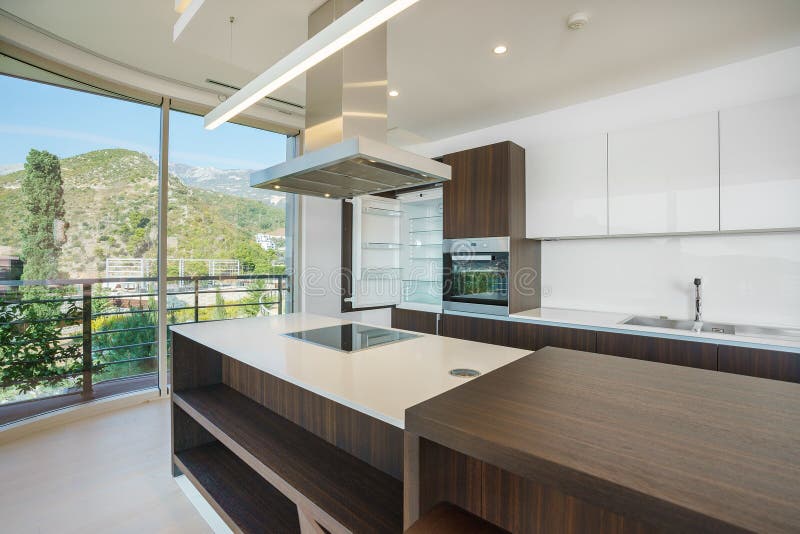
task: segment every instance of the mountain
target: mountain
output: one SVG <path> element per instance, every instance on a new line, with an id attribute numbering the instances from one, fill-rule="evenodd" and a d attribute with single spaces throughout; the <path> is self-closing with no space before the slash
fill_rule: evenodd
<path id="1" fill-rule="evenodd" d="M 211 167 L 197 167 L 179 163 L 169 164 L 169 171 L 180 178 L 183 183 L 191 187 L 252 199 L 278 206 L 285 206 L 285 195 L 250 187 L 249 178 L 253 170 L 243 169 L 224 170 Z"/>
<path id="2" fill-rule="evenodd" d="M 61 160 L 67 228 L 67 239 L 62 248 L 60 266 L 63 276 L 71 278 L 94 277 L 104 273 L 106 257 L 156 258 L 158 185 L 156 164 L 145 154 L 123 149 L 109 149 L 90 152 Z M 285 210 L 267 203 L 226 192 L 210 191 L 187 185 L 172 173 L 169 178 L 168 235 L 169 258 L 239 259 L 259 271 L 267 270 L 275 256 L 274 252 L 263 250 L 255 241 L 255 233 L 269 233 L 285 227 Z M 0 176 L 0 244 L 19 251 L 21 244 L 19 232 L 24 213 L 20 184 L 25 170 Z M 192 274 L 205 274 L 199 263 Z"/>
<path id="3" fill-rule="evenodd" d="M 0 165 L 0 176 L 22 170 L 24 168 L 24 164 L 20 163 L 21 164 Z"/>

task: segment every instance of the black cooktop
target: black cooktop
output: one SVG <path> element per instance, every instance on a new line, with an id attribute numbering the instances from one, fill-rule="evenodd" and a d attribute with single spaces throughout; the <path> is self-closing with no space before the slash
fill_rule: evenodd
<path id="1" fill-rule="evenodd" d="M 282 334 L 284 335 L 298 340 L 349 353 L 377 346 L 415 338 L 421 336 L 413 334 L 353 323 Z"/>

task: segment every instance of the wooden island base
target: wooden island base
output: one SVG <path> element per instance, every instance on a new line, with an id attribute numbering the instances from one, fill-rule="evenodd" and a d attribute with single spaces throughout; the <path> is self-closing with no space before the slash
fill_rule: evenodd
<path id="1" fill-rule="evenodd" d="M 173 334 L 173 398 L 172 415 L 173 463 L 176 473 L 183 472 L 235 532 L 333 532 L 402 532 L 402 430 L 286 382 L 217 352 L 177 334 Z"/>

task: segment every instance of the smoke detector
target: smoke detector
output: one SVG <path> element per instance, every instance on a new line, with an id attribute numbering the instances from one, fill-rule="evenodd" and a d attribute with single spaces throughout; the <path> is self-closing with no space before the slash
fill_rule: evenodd
<path id="1" fill-rule="evenodd" d="M 577 12 L 571 15 L 570 15 L 567 21 L 567 27 L 571 30 L 578 30 L 583 28 L 589 21 L 589 17 L 587 13 L 583 12 Z"/>

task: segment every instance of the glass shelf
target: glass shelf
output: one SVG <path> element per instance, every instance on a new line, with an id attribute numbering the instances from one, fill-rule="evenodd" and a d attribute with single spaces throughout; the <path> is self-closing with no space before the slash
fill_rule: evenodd
<path id="1" fill-rule="evenodd" d="M 409 231 L 409 234 L 428 233 L 435 232 L 442 232 L 441 228 L 437 229 L 423 230 L 413 230 Z"/>
<path id="2" fill-rule="evenodd" d="M 444 217 L 441 215 L 436 215 L 434 216 L 413 217 L 412 217 L 407 220 L 412 221 L 423 220 L 434 219 L 441 219 Z"/>
<path id="3" fill-rule="evenodd" d="M 401 281 L 404 283 L 419 283 L 442 284 L 442 279 L 436 280 L 414 279 L 413 279 L 405 279 Z"/>
<path id="4" fill-rule="evenodd" d="M 402 245 L 398 243 L 381 243 L 369 242 L 367 243 L 363 243 L 362 246 L 363 249 L 381 249 L 385 250 L 392 249 L 399 249 Z"/>
<path id="5" fill-rule="evenodd" d="M 442 297 L 440 294 L 420 293 L 413 293 L 411 294 L 404 295 L 403 301 L 411 303 L 428 304 L 437 305 L 441 306 L 442 302 Z"/>
<path id="6" fill-rule="evenodd" d="M 412 257 L 408 259 L 411 261 L 441 261 L 444 259 L 440 256 L 438 257 Z"/>
<path id="7" fill-rule="evenodd" d="M 362 212 L 366 214 L 382 216 L 391 217 L 399 217 L 403 214 L 401 211 L 372 207 L 366 207 L 362 209 Z"/>

